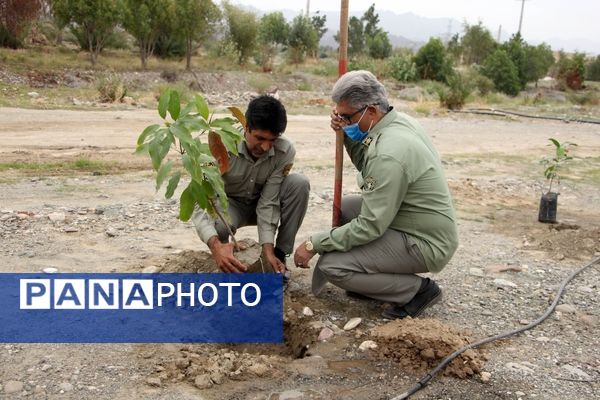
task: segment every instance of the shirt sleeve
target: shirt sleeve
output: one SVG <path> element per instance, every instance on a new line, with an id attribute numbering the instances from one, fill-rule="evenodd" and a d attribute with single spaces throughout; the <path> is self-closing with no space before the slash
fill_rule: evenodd
<path id="1" fill-rule="evenodd" d="M 208 240 L 212 237 L 218 234 L 215 227 L 215 220 L 205 211 L 196 206 L 193 214 L 191 219 L 195 227 L 195 229 L 199 237 L 204 243 L 208 243 Z"/>
<path id="2" fill-rule="evenodd" d="M 352 140 L 348 136 L 344 135 L 344 145 L 349 156 L 352 162 L 358 170 L 362 170 L 365 154 L 367 147 L 361 142 Z"/>
<path id="3" fill-rule="evenodd" d="M 291 145 L 287 152 L 283 153 L 279 161 L 277 161 L 275 169 L 267 179 L 262 189 L 260 197 L 258 201 L 256 210 L 259 244 L 262 245 L 266 243 L 274 243 L 275 234 L 280 218 L 280 196 L 279 194 L 284 177 L 284 169 L 287 173 L 294 161 L 296 151 Z"/>
<path id="4" fill-rule="evenodd" d="M 368 164 L 364 174 L 364 182 L 362 190 L 362 204 L 360 214 L 348 223 L 332 230 L 318 233 L 311 236 L 315 251 L 321 253 L 335 251 L 347 251 L 354 247 L 366 244 L 382 236 L 385 231 L 390 225 L 395 217 L 406 194 L 410 180 L 402 163 L 388 156 L 380 155 Z"/>

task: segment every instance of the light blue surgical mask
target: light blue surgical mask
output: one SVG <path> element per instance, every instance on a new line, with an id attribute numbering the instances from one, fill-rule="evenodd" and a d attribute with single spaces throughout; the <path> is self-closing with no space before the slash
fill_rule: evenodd
<path id="1" fill-rule="evenodd" d="M 360 129 L 359 124 L 363 117 L 367 109 L 365 108 L 358 122 L 342 127 L 344 132 L 351 140 L 356 141 L 361 141 L 365 139 L 371 129 L 371 125 L 367 131 L 368 132 L 364 132 Z"/>

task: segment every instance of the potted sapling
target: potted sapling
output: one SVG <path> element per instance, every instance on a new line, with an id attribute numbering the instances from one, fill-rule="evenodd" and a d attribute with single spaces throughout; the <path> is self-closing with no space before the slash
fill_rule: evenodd
<path id="1" fill-rule="evenodd" d="M 560 173 L 565 163 L 573 159 L 569 154 L 570 148 L 577 144 L 567 142 L 561 143 L 553 138 L 549 139 L 554 147 L 554 155 L 543 159 L 541 163 L 545 166 L 544 175 L 548 183 L 547 191 L 542 193 L 539 209 L 538 218 L 538 222 L 549 223 L 556 223 L 557 205 L 559 192 L 553 190 L 553 184 L 560 184 Z"/>

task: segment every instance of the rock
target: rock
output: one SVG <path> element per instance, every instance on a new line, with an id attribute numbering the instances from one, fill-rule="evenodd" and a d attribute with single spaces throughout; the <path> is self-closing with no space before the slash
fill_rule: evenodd
<path id="1" fill-rule="evenodd" d="M 550 341 L 550 339 L 549 338 L 544 336 L 539 336 L 541 337 L 537 337 L 535 340 L 542 343 L 546 343 Z"/>
<path id="2" fill-rule="evenodd" d="M 17 213 L 17 218 L 22 220 L 27 219 L 31 217 L 29 214 L 25 213 Z"/>
<path id="3" fill-rule="evenodd" d="M 562 368 L 570 373 L 575 376 L 584 380 L 591 380 L 591 376 L 582 370 L 574 366 L 567 364 L 566 364 L 562 366 Z"/>
<path id="4" fill-rule="evenodd" d="M 584 315 L 580 315 L 579 318 L 584 324 L 592 327 L 596 326 L 598 323 L 596 316 L 583 314 Z"/>
<path id="5" fill-rule="evenodd" d="M 39 97 L 39 93 L 32 91 L 33 92 L 28 92 L 27 95 L 32 98 L 36 98 Z"/>
<path id="6" fill-rule="evenodd" d="M 41 371 L 45 372 L 46 371 L 52 368 L 53 367 L 49 364 L 43 364 L 41 368 Z"/>
<path id="7" fill-rule="evenodd" d="M 524 392 L 518 391 L 514 393 L 516 394 L 515 395 L 519 397 L 522 397 L 526 395 Z"/>
<path id="8" fill-rule="evenodd" d="M 371 340 L 365 340 L 367 341 L 363 341 L 359 346 L 359 350 L 362 351 L 364 351 L 372 349 L 376 349 L 378 347 L 377 343 Z"/>
<path id="9" fill-rule="evenodd" d="M 492 374 L 489 372 L 483 371 L 485 372 L 481 372 L 480 377 L 481 375 L 481 381 L 485 383 L 489 382 Z"/>
<path id="10" fill-rule="evenodd" d="M 221 373 L 217 371 L 214 371 L 210 373 L 210 378 L 213 383 L 219 385 L 223 384 L 224 380 L 224 375 Z"/>
<path id="11" fill-rule="evenodd" d="M 516 372 L 523 374 L 529 374 L 534 373 L 534 370 L 531 368 L 522 364 L 511 362 L 505 364 L 505 366 L 509 371 Z"/>
<path id="12" fill-rule="evenodd" d="M 64 232 L 67 233 L 72 233 L 79 232 L 79 229 L 74 227 L 69 227 L 65 228 Z"/>
<path id="13" fill-rule="evenodd" d="M 147 384 L 154 387 L 161 387 L 162 383 L 160 378 L 156 377 L 151 377 L 146 380 L 146 382 Z"/>
<path id="14" fill-rule="evenodd" d="M 312 310 L 309 307 L 305 306 L 302 311 L 303 315 L 308 316 L 313 316 L 314 314 Z"/>
<path id="15" fill-rule="evenodd" d="M 501 264 L 497 265 L 491 265 L 486 267 L 485 269 L 486 273 L 495 274 L 504 272 L 509 271 L 517 272 L 521 272 L 524 270 L 520 267 L 515 265 L 504 265 Z"/>
<path id="16" fill-rule="evenodd" d="M 111 228 L 110 228 L 106 230 L 105 234 L 109 237 L 114 237 L 118 235 L 117 231 L 115 229 Z"/>
<path id="17" fill-rule="evenodd" d="M 17 393 L 22 391 L 24 387 L 23 383 L 19 381 L 8 381 L 4 383 L 4 393 L 7 394 Z"/>
<path id="18" fill-rule="evenodd" d="M 47 273 L 57 273 L 58 271 L 58 269 L 54 267 L 47 267 L 42 270 L 42 272 Z"/>
<path id="19" fill-rule="evenodd" d="M 485 275 L 482 269 L 478 268 L 470 268 L 469 271 L 469 275 L 478 277 L 482 277 Z"/>
<path id="20" fill-rule="evenodd" d="M 343 330 L 347 331 L 350 330 L 354 329 L 356 327 L 362 322 L 362 318 L 356 317 L 351 319 L 344 325 Z"/>
<path id="21" fill-rule="evenodd" d="M 59 388 L 65 392 L 68 392 L 73 390 L 73 386 L 71 383 L 67 382 L 63 382 L 59 384 Z"/>
<path id="22" fill-rule="evenodd" d="M 577 313 L 577 309 L 575 306 L 568 304 L 561 304 L 557 306 L 555 310 L 560 312 L 567 313 L 573 313 L 573 314 Z"/>
<path id="23" fill-rule="evenodd" d="M 522 319 L 520 321 L 519 319 L 519 324 L 524 325 L 524 326 L 529 324 L 530 322 L 528 320 Z"/>
<path id="24" fill-rule="evenodd" d="M 261 377 L 265 375 L 269 372 L 269 368 L 265 365 L 261 363 L 256 363 L 258 364 L 254 364 L 248 368 L 248 372 L 249 371 L 259 377 Z"/>
<path id="25" fill-rule="evenodd" d="M 278 400 L 297 400 L 305 398 L 303 392 L 296 390 L 288 390 L 283 392 L 279 393 Z"/>
<path id="26" fill-rule="evenodd" d="M 64 222 L 66 218 L 66 217 L 65 213 L 59 212 L 56 212 L 48 214 L 48 218 L 53 222 Z"/>
<path id="27" fill-rule="evenodd" d="M 431 348 L 426 348 L 428 349 L 423 349 L 420 353 L 420 354 L 423 359 L 431 360 L 435 359 L 435 353 L 433 349 Z"/>
<path id="28" fill-rule="evenodd" d="M 325 341 L 333 337 L 334 335 L 334 331 L 327 327 L 322 329 L 318 336 L 318 341 Z"/>
<path id="29" fill-rule="evenodd" d="M 207 389 L 213 386 L 213 384 L 208 374 L 197 375 L 194 381 L 194 385 L 199 389 Z"/>
<path id="30" fill-rule="evenodd" d="M 507 290 L 514 289 L 512 288 L 517 288 L 516 284 L 508 280 L 502 279 L 495 279 L 493 282 L 496 287 L 500 289 Z"/>
<path id="31" fill-rule="evenodd" d="M 161 268 L 157 266 L 151 265 L 146 267 L 140 272 L 150 274 L 157 273 L 161 271 Z"/>

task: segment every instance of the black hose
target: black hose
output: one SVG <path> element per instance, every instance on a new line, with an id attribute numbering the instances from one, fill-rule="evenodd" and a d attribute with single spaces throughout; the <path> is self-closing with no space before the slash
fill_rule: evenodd
<path id="1" fill-rule="evenodd" d="M 421 389 L 438 373 L 450 363 L 455 358 L 466 350 L 476 348 L 485 344 L 517 334 L 530 329 L 547 319 L 549 315 L 553 312 L 563 294 L 568 283 L 578 274 L 587 268 L 599 262 L 600 262 L 600 256 L 571 273 L 562 283 L 553 302 L 541 317 L 525 326 L 493 336 L 482 339 L 474 343 L 465 346 L 446 357 L 441 363 L 424 376 L 415 384 L 405 392 L 393 398 L 392 400 L 402 400 L 408 398 Z"/>
<path id="2" fill-rule="evenodd" d="M 552 120 L 566 122 L 588 123 L 591 124 L 600 124 L 600 120 L 591 119 L 571 118 L 566 118 L 550 116 L 544 116 L 532 115 L 510 111 L 494 109 L 490 108 L 473 108 L 475 109 L 459 110 L 450 110 L 451 112 L 460 113 L 469 113 L 483 115 L 487 115 L 502 116 L 513 115 L 521 117 L 536 119 Z"/>

